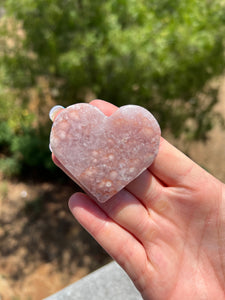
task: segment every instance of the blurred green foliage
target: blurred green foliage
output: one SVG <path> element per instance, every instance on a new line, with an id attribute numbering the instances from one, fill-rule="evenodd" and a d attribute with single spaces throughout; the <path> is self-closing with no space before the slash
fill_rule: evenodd
<path id="1" fill-rule="evenodd" d="M 217 89 L 208 83 L 214 77 L 223 73 L 225 59 L 224 52 L 225 38 L 225 0 L 204 1 L 200 0 L 150 0 L 103 0 L 5 0 L 2 5 L 6 13 L 0 20 L 0 142 L 1 155 L 0 166 L 6 174 L 21 173 L 24 167 L 52 169 L 48 147 L 48 136 L 51 122 L 39 120 L 48 113 L 46 91 L 40 83 L 40 77 L 48 82 L 49 92 L 48 96 L 56 103 L 66 106 L 73 103 L 84 101 L 85 95 L 89 92 L 97 98 L 105 99 L 119 106 L 130 103 L 144 106 L 156 116 L 162 129 L 168 128 L 177 137 L 184 133 L 187 138 L 204 139 L 215 121 L 213 108 L 217 100 Z M 32 101 L 37 101 L 38 114 L 31 110 Z M 31 97 L 32 88 L 36 91 L 38 101 Z"/>

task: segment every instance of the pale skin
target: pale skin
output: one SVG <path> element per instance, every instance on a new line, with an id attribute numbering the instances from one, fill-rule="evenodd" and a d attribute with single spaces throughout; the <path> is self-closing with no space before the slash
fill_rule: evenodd
<path id="1" fill-rule="evenodd" d="M 141 294 L 143 298 L 148 300 L 205 299 L 225 299 L 225 185 L 208 173 L 161 137 L 159 152 L 153 164 L 137 178 L 111 199 L 105 203 L 97 203 L 83 193 L 75 193 L 69 200 L 69 206 L 73 215 L 80 223 L 96 240 L 120 265 L 127 273 Z M 95 100 L 90 103 L 96 106 L 109 117 L 118 107 L 101 100 Z M 53 161 L 70 176 L 53 154 Z"/>

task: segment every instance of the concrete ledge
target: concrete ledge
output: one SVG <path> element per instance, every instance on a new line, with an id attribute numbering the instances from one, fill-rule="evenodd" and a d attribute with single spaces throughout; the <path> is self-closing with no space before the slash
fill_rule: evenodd
<path id="1" fill-rule="evenodd" d="M 140 294 L 135 287 L 132 282 L 127 275 L 120 266 L 116 262 L 112 262 L 88 275 L 80 280 L 47 298 L 44 300 L 104 300 L 141 300 L 142 298 Z"/>

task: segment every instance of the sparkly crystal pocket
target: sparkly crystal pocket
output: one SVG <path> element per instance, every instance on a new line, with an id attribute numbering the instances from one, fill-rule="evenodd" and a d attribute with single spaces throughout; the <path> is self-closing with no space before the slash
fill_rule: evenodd
<path id="1" fill-rule="evenodd" d="M 108 200 L 150 166 L 157 154 L 159 146 L 160 136 L 160 128 L 156 120 L 150 112 L 140 106 L 130 105 L 124 106 L 119 109 L 109 117 L 105 116 L 99 109 L 92 105 L 82 103 L 72 105 L 61 111 L 59 115 L 55 118 L 52 128 L 50 138 L 50 145 L 54 154 L 75 181 L 78 184 L 91 196 L 100 202 L 104 202 Z"/>

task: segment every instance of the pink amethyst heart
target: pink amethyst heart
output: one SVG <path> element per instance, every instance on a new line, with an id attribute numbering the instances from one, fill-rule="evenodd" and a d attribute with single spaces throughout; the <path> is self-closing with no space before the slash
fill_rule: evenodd
<path id="1" fill-rule="evenodd" d="M 72 105 L 63 110 L 55 119 L 52 128 L 50 138 L 50 145 L 54 154 L 64 167 L 72 176 L 76 183 L 80 185 L 91 197 L 101 202 L 105 202 L 122 189 L 146 169 L 151 165 L 158 152 L 161 130 L 156 120 L 150 112 L 140 106 L 132 105 L 127 105 L 120 108 L 109 117 L 105 116 L 98 108 L 89 104 L 81 103 Z"/>

